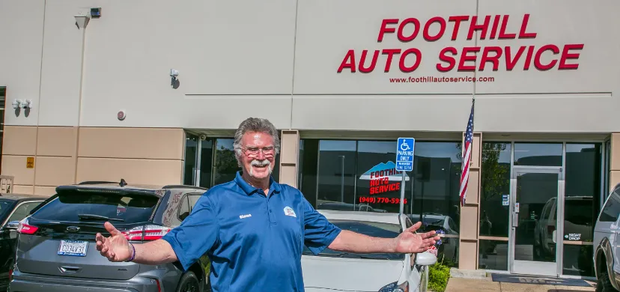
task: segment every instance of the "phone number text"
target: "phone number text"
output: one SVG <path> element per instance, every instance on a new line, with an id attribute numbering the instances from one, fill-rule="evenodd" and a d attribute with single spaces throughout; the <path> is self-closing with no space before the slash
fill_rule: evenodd
<path id="1" fill-rule="evenodd" d="M 359 203 L 377 203 L 377 204 L 381 203 L 388 204 L 400 204 L 401 199 L 399 198 L 378 197 L 359 197 Z M 407 199 L 404 199 L 404 204 L 407 204 Z"/>

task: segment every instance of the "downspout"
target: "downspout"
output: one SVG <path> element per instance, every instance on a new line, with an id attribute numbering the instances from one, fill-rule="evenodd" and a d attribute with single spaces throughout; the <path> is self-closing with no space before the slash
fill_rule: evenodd
<path id="1" fill-rule="evenodd" d="M 86 20 L 82 28 L 80 28 L 82 31 L 82 37 L 81 60 L 80 82 L 79 89 L 78 111 L 77 128 L 77 133 L 75 143 L 75 148 L 74 179 L 74 183 L 78 183 L 77 179 L 78 177 L 78 159 L 80 135 L 80 131 L 82 115 L 83 91 L 84 70 L 85 62 L 85 47 L 86 29 L 89 19 L 86 15 Z"/>

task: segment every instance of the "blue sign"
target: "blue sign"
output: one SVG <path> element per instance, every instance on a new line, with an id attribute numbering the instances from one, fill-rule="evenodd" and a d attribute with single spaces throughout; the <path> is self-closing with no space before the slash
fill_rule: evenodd
<path id="1" fill-rule="evenodd" d="M 414 150 L 415 138 L 398 138 L 397 142 L 396 157 L 396 168 L 395 166 L 396 171 L 413 171 L 414 157 Z"/>

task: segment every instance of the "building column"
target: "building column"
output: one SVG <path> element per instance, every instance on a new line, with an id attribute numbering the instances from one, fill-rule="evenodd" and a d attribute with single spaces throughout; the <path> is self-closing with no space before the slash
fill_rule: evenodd
<path id="1" fill-rule="evenodd" d="M 466 195 L 465 206 L 461 207 L 460 216 L 459 253 L 459 269 L 464 270 L 476 270 L 478 267 L 479 239 L 478 241 L 479 229 L 479 219 L 481 180 L 481 167 L 482 149 L 481 145 L 482 141 L 482 133 L 474 133 L 472 153 L 470 166 L 468 187 Z"/>
<path id="2" fill-rule="evenodd" d="M 298 173 L 299 139 L 299 131 L 295 130 L 281 130 L 281 137 L 280 161 L 279 168 L 279 183 L 286 184 L 296 188 L 298 184 Z"/>
<path id="3" fill-rule="evenodd" d="M 620 133 L 612 133 L 611 138 L 610 154 L 609 177 L 609 187 L 611 191 L 616 185 L 620 183 Z"/>

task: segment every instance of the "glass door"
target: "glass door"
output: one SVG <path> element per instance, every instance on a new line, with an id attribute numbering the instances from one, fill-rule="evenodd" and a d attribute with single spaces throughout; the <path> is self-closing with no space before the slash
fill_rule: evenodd
<path id="1" fill-rule="evenodd" d="M 563 231 L 564 181 L 561 167 L 514 167 L 511 183 L 510 226 L 510 255 L 509 264 L 511 273 L 556 276 L 561 275 L 562 243 L 562 237 Z"/>

